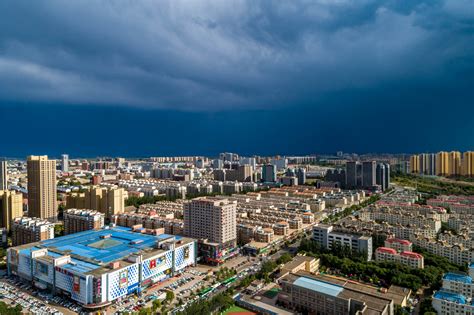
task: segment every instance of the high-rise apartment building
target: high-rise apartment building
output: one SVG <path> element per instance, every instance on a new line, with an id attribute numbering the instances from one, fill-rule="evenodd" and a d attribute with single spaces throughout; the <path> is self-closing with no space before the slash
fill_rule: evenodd
<path id="1" fill-rule="evenodd" d="M 380 163 L 378 165 L 377 163 L 376 174 L 376 184 L 380 186 L 382 191 L 385 191 L 388 187 L 390 178 L 386 178 L 390 176 L 389 173 L 390 166 L 388 164 Z M 387 170 L 388 167 L 388 172 Z"/>
<path id="2" fill-rule="evenodd" d="M 452 151 L 450 152 L 449 153 L 449 170 L 448 175 L 451 176 L 456 176 L 461 174 L 461 153 L 458 151 Z"/>
<path id="3" fill-rule="evenodd" d="M 42 219 L 36 218 L 23 217 L 21 218 L 16 218 L 12 223 L 11 232 L 12 230 L 12 242 L 13 246 L 17 246 L 30 243 L 54 238 L 54 224 Z"/>
<path id="4" fill-rule="evenodd" d="M 66 154 L 62 154 L 61 157 L 61 171 L 64 172 L 68 172 L 69 170 L 69 156 Z"/>
<path id="5" fill-rule="evenodd" d="M 474 152 L 472 151 L 466 151 L 468 152 L 464 152 L 462 162 L 461 171 L 461 175 L 470 177 L 474 176 Z"/>
<path id="6" fill-rule="evenodd" d="M 74 193 L 68 196 L 66 202 L 66 209 L 86 209 L 95 210 L 105 214 L 106 218 L 111 218 L 112 215 L 118 214 L 124 212 L 125 204 L 125 192 L 123 188 L 90 187 L 89 189 L 82 193 Z"/>
<path id="7" fill-rule="evenodd" d="M 412 155 L 410 158 L 410 173 L 425 175 L 452 176 L 474 176 L 474 152 L 469 151 L 462 153 L 457 151 L 446 152 L 442 151 L 435 154 L 433 153 L 425 153 L 417 155 Z"/>
<path id="8" fill-rule="evenodd" d="M 206 197 L 194 198 L 191 202 L 185 204 L 184 211 L 184 232 L 186 236 L 199 239 L 207 239 L 209 242 L 222 244 L 232 242 L 236 242 L 237 236 L 236 202 L 231 202 L 226 199 L 222 199 Z"/>
<path id="9" fill-rule="evenodd" d="M 0 228 L 6 228 L 7 231 L 10 231 L 11 226 L 13 219 L 23 216 L 23 210 L 22 195 L 21 193 L 17 193 L 13 191 L 4 190 L 0 190 Z"/>
<path id="10" fill-rule="evenodd" d="M 352 189 L 357 188 L 359 183 L 361 182 L 360 177 L 361 179 L 360 168 L 361 170 L 360 163 L 353 161 L 347 161 L 346 164 L 345 178 L 346 186 L 345 184 L 346 189 Z"/>
<path id="11" fill-rule="evenodd" d="M 91 210 L 69 209 L 64 211 L 64 229 L 66 235 L 89 230 L 97 230 L 101 229 L 104 225 L 104 214 L 96 211 Z"/>
<path id="12" fill-rule="evenodd" d="M 262 166 L 262 181 L 265 182 L 276 182 L 277 178 L 277 169 L 276 165 L 268 164 Z"/>
<path id="13" fill-rule="evenodd" d="M 29 156 L 27 160 L 28 192 L 28 215 L 31 217 L 35 217 L 47 220 L 51 222 L 56 222 L 57 218 L 56 181 L 56 160 L 49 160 L 47 156 Z"/>
<path id="14" fill-rule="evenodd" d="M 237 180 L 243 182 L 251 182 L 253 178 L 253 169 L 251 165 L 245 164 L 244 165 L 240 165 L 237 171 Z"/>
<path id="15" fill-rule="evenodd" d="M 410 173 L 414 173 L 419 174 L 420 172 L 420 163 L 419 156 L 417 155 L 412 155 L 410 158 Z"/>
<path id="16" fill-rule="evenodd" d="M 298 185 L 304 185 L 306 182 L 306 169 L 302 168 L 298 168 L 295 172 L 298 179 Z"/>
<path id="17" fill-rule="evenodd" d="M 7 165 L 7 161 L 3 159 L 0 159 L 0 191 L 9 189 L 8 188 L 8 180 Z"/>
<path id="18" fill-rule="evenodd" d="M 436 175 L 442 176 L 446 176 L 450 174 L 450 168 L 449 164 L 450 160 L 449 153 L 447 152 L 438 152 L 436 156 Z"/>
<path id="19" fill-rule="evenodd" d="M 436 154 L 430 153 L 419 154 L 420 169 L 420 173 L 427 175 L 436 175 Z"/>
<path id="20" fill-rule="evenodd" d="M 364 161 L 362 164 L 362 187 L 367 188 L 371 188 L 375 186 L 376 184 L 376 162 L 374 161 Z"/>

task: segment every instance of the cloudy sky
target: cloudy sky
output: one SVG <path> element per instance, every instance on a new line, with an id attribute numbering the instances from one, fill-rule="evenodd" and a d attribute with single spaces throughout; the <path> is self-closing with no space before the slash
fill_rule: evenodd
<path id="1" fill-rule="evenodd" d="M 164 154 L 214 154 L 225 149 L 250 154 L 331 152 L 337 150 L 360 152 L 408 152 L 447 149 L 474 149 L 474 6 L 473 0 L 413 1 L 327 0 L 309 1 L 27 1 L 0 1 L 0 114 L 10 135 L 0 150 L 0 154 L 9 156 L 36 153 L 90 155 L 98 154 L 141 155 Z"/>

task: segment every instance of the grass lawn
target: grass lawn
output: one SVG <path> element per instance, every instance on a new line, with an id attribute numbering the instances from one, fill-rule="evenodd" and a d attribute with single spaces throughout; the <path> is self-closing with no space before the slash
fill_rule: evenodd
<path id="1" fill-rule="evenodd" d="M 231 315 L 235 314 L 244 315 L 252 315 L 256 314 L 252 312 L 240 307 L 236 305 L 234 305 L 228 309 L 224 312 L 221 314 L 226 315 Z"/>

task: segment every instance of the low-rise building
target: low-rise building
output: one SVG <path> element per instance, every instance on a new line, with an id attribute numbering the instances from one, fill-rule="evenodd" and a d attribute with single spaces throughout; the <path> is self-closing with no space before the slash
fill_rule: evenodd
<path id="1" fill-rule="evenodd" d="M 278 301 L 287 308 L 298 313 L 321 314 L 376 314 L 385 315 L 394 314 L 395 305 L 405 306 L 410 295 L 411 291 L 407 289 L 393 286 L 382 291 L 377 287 L 359 283 L 342 278 L 319 275 L 313 275 L 301 271 L 296 274 L 289 274 L 280 279 L 279 283 L 282 289 L 278 296 Z"/>
<path id="2" fill-rule="evenodd" d="M 409 251 L 403 251 L 399 254 L 395 249 L 386 247 L 380 247 L 375 250 L 375 257 L 376 261 L 384 261 L 398 263 L 407 266 L 411 268 L 422 269 L 424 268 L 424 257 L 420 254 Z"/>
<path id="3" fill-rule="evenodd" d="M 348 246 L 353 252 L 363 253 L 366 257 L 369 262 L 372 258 L 372 237 L 364 235 L 359 235 L 339 233 L 333 231 L 333 226 L 320 224 L 313 227 L 313 237 L 312 239 L 324 248 L 332 248 L 333 244 L 337 243 L 343 247 Z"/>
<path id="4" fill-rule="evenodd" d="M 445 274 L 443 277 L 443 283 L 442 287 L 439 291 L 435 292 L 432 298 L 432 305 L 436 312 L 440 315 L 474 314 L 474 285 L 473 281 L 474 275 L 474 263 L 470 263 L 468 274 L 450 272 Z"/>
<path id="5" fill-rule="evenodd" d="M 469 247 L 465 247 L 461 244 L 456 244 L 452 245 L 444 241 L 437 240 L 434 238 L 427 238 L 420 235 L 415 235 L 410 239 L 414 244 L 421 247 L 425 249 L 429 252 L 436 255 L 445 257 L 451 262 L 458 265 L 465 265 L 471 263 L 474 259 L 474 249 Z"/>
<path id="6" fill-rule="evenodd" d="M 281 268 L 280 272 L 279 277 L 285 276 L 291 273 L 295 274 L 300 271 L 305 271 L 309 273 L 316 273 L 319 269 L 320 263 L 320 259 L 308 256 L 296 255 L 291 261 L 287 263 Z"/>
<path id="7" fill-rule="evenodd" d="M 412 250 L 413 245 L 410 241 L 402 239 L 392 238 L 387 238 L 384 242 L 385 247 L 394 249 L 398 252 L 408 251 L 411 252 Z"/>
<path id="8" fill-rule="evenodd" d="M 275 224 L 274 224 L 273 228 L 275 235 L 287 235 L 289 232 L 289 226 L 288 222 L 284 221 L 282 221 Z"/>

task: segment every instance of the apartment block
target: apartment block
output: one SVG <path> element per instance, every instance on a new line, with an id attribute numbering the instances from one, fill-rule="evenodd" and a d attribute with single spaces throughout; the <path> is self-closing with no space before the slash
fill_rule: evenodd
<path id="1" fill-rule="evenodd" d="M 189 237 L 199 239 L 198 245 L 199 250 L 205 261 L 212 263 L 221 263 L 231 255 L 234 255 L 237 242 L 237 202 L 226 199 L 222 199 L 209 197 L 201 197 L 192 200 L 184 205 L 184 234 Z"/>
<path id="2" fill-rule="evenodd" d="M 104 225 L 104 214 L 91 210 L 69 209 L 64 211 L 64 227 L 66 235 L 89 230 L 97 230 L 101 229 Z"/>
<path id="3" fill-rule="evenodd" d="M 221 199 L 206 197 L 201 198 L 196 198 L 184 205 L 184 224 L 185 234 L 190 237 L 200 239 L 205 239 L 215 243 L 220 243 L 235 242 L 237 237 L 236 230 L 236 209 L 237 203 L 225 199 Z"/>
<path id="4" fill-rule="evenodd" d="M 372 246 L 372 237 L 363 235 L 358 235 L 339 233 L 333 231 L 333 226 L 320 224 L 313 227 L 313 240 L 325 248 L 332 248 L 333 244 L 338 243 L 342 246 L 346 246 L 350 248 L 354 252 L 364 253 L 366 256 L 369 262 L 372 258 L 373 249 Z"/>
<path id="5" fill-rule="evenodd" d="M 474 153 L 473 151 L 463 152 L 463 155 L 461 169 L 461 175 L 465 176 L 470 177 L 474 176 Z"/>
<path id="6" fill-rule="evenodd" d="M 48 160 L 48 156 L 29 156 L 27 160 L 28 192 L 28 216 L 45 219 L 51 222 L 57 222 L 57 207 L 56 193 L 57 188 L 56 181 L 56 160 Z"/>
<path id="7" fill-rule="evenodd" d="M 45 220 L 38 218 L 24 217 L 14 219 L 11 227 L 12 237 L 12 242 L 13 246 L 16 246 L 40 241 L 54 238 L 54 224 Z"/>
<path id="8" fill-rule="evenodd" d="M 436 312 L 441 315 L 474 314 L 474 285 L 473 281 L 474 275 L 474 263 L 470 263 L 468 274 L 451 272 L 447 273 L 443 276 L 443 281 L 442 288 L 434 293 L 432 299 L 432 305 Z"/>
<path id="9" fill-rule="evenodd" d="M 429 252 L 436 255 L 445 257 L 451 262 L 455 264 L 461 265 L 465 265 L 471 263 L 474 259 L 474 249 L 469 247 L 465 247 L 461 244 L 452 245 L 445 242 L 436 240 L 435 236 L 431 237 L 424 237 L 421 235 L 414 234 L 410 239 L 413 243 L 413 244 L 421 247 L 425 249 Z"/>
<path id="10" fill-rule="evenodd" d="M 0 158 L 0 191 L 4 190 L 8 190 L 8 178 L 7 165 L 7 161 Z"/>
<path id="11" fill-rule="evenodd" d="M 276 166 L 272 164 L 267 164 L 262 166 L 262 181 L 265 182 L 276 182 L 277 180 L 277 166 Z"/>
<path id="12" fill-rule="evenodd" d="M 86 209 L 95 210 L 105 214 L 106 218 L 109 218 L 114 215 L 124 212 L 125 204 L 125 190 L 121 188 L 92 187 L 82 193 L 73 193 L 67 197 L 66 204 L 66 209 Z"/>
<path id="13" fill-rule="evenodd" d="M 0 228 L 4 228 L 8 231 L 10 231 L 11 226 L 13 219 L 23 216 L 23 202 L 22 194 L 14 191 L 0 190 Z"/>
<path id="14" fill-rule="evenodd" d="M 406 251 L 399 253 L 393 248 L 383 247 L 378 247 L 375 251 L 375 257 L 376 261 L 382 261 L 398 263 L 407 266 L 411 268 L 420 269 L 424 269 L 424 257 L 420 254 L 412 252 Z"/>
<path id="15" fill-rule="evenodd" d="M 448 176 L 450 173 L 450 164 L 449 166 L 450 161 L 450 157 L 448 152 L 438 152 L 436 156 L 436 175 L 443 176 Z"/>
<path id="16" fill-rule="evenodd" d="M 407 240 L 394 238 L 389 238 L 385 240 L 384 245 L 387 248 L 395 249 L 397 252 L 401 252 L 406 251 L 410 252 L 412 251 L 413 243 Z"/>

